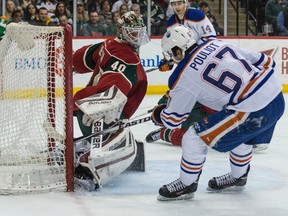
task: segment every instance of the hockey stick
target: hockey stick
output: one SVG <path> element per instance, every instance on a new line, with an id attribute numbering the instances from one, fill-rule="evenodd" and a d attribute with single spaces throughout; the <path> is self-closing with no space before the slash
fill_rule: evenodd
<path id="1" fill-rule="evenodd" d="M 149 117 L 146 117 L 129 121 L 125 123 L 125 120 L 120 121 L 116 124 L 118 125 L 111 128 L 108 128 L 102 131 L 96 132 L 91 134 L 87 136 L 81 136 L 73 139 L 74 142 L 79 141 L 85 140 L 93 136 L 104 134 L 112 132 L 123 129 L 128 127 L 133 126 L 150 121 L 151 120 L 151 116 L 147 116 Z M 57 131 L 56 130 L 48 120 L 45 120 L 43 123 L 43 127 L 47 134 L 49 138 L 53 138 L 56 141 L 63 143 L 65 136 L 61 134 Z M 146 113 L 152 112 L 152 110 L 148 110 Z"/>
<path id="2" fill-rule="evenodd" d="M 152 68 L 145 71 L 147 73 L 152 72 L 159 69 L 157 68 L 159 67 L 154 67 L 156 68 Z"/>
<path id="3" fill-rule="evenodd" d="M 141 114 L 139 114 L 130 119 L 131 120 L 129 121 L 134 120 L 147 114 L 151 113 L 153 111 L 153 107 L 152 109 L 150 109 L 147 111 Z"/>
<path id="4" fill-rule="evenodd" d="M 96 132 L 91 134 L 87 136 L 82 136 L 75 138 L 74 137 L 74 142 L 79 141 L 85 140 L 89 138 L 94 136 L 108 133 L 116 131 L 129 127 L 133 126 L 147 122 L 151 120 L 151 116 L 147 116 L 149 117 L 146 117 L 130 121 L 129 121 L 125 123 L 125 120 L 120 121 L 116 124 L 118 125 L 111 128 L 104 129 L 103 131 Z"/>

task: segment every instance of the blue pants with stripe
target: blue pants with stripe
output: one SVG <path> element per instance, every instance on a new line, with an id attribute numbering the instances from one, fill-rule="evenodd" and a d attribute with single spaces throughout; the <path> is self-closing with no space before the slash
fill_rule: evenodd
<path id="1" fill-rule="evenodd" d="M 230 118 L 238 112 L 231 110 L 225 109 L 209 116 L 197 122 L 193 125 L 195 129 L 197 134 L 202 138 L 207 145 L 209 145 L 214 149 L 220 152 L 225 152 L 230 151 L 239 145 L 244 143 L 254 145 L 252 144 L 270 143 L 277 122 L 283 114 L 285 107 L 285 103 L 282 92 L 278 96 L 265 107 L 259 111 L 248 113 L 249 115 L 242 121 L 235 121 L 235 122 L 232 128 L 230 123 L 230 125 L 224 125 L 227 123 L 227 119 L 232 119 Z M 207 132 L 205 140 L 201 137 Z M 219 127 L 221 127 L 221 133 L 219 133 Z M 211 146 L 211 143 L 214 139 L 214 144 Z M 210 143 L 207 142 L 208 139 Z"/>

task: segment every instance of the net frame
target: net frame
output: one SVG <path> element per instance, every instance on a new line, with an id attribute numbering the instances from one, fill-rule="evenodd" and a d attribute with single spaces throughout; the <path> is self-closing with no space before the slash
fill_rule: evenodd
<path id="1" fill-rule="evenodd" d="M 20 162 L 11 162 L 10 158 L 5 163 L 5 159 L 0 153 L 0 178 L 2 182 L 0 185 L 0 194 L 12 194 L 32 192 L 37 192 L 59 190 L 74 191 L 74 162 L 73 139 L 73 108 L 72 57 L 72 30 L 70 25 L 55 27 L 47 27 L 33 26 L 25 24 L 8 24 L 10 25 L 4 38 L 0 45 L 0 49 L 4 50 L 8 49 L 16 43 L 17 49 L 25 55 L 39 41 L 43 40 L 42 36 L 46 30 L 50 41 L 46 41 L 47 47 L 46 51 L 48 55 L 47 58 L 47 83 L 47 102 L 42 102 L 47 104 L 47 120 L 55 130 L 57 129 L 56 118 L 57 108 L 56 104 L 59 96 L 59 93 L 56 85 L 57 77 L 60 73 L 65 81 L 62 89 L 65 102 L 63 107 L 65 116 L 63 118 L 63 132 L 65 138 L 62 143 L 56 142 L 54 138 L 47 136 L 47 149 L 40 153 L 46 155 L 46 165 L 30 164 L 22 161 L 21 155 L 16 155 Z M 22 176 L 33 178 L 47 178 L 50 180 L 49 173 L 62 175 L 59 170 L 64 171 L 65 179 L 65 183 L 56 182 L 55 184 L 49 182 L 45 187 L 40 185 L 29 185 L 29 180 L 27 186 L 9 185 L 13 178 L 21 178 L 20 174 L 14 175 L 13 172 L 17 173 L 21 169 L 29 171 Z M 2 63 L 6 60 L 3 54 L 0 58 L 0 100 L 5 101 L 11 100 L 10 98 L 12 93 L 8 91 L 5 85 L 5 71 L 2 67 Z M 51 159 L 51 154 L 56 146 L 64 143 L 65 148 L 64 153 L 64 161 L 62 165 L 56 162 L 55 159 Z M 57 45 L 55 44 L 61 42 L 60 47 L 61 49 L 56 52 L 54 52 Z M 19 31 L 10 38 L 9 32 Z M 61 38 L 63 35 L 63 40 L 58 37 L 54 32 L 60 32 Z M 46 93 L 40 92 L 36 89 L 37 94 L 41 95 Z M 5 116 L 2 112 L 1 120 L 5 120 Z M 4 143 L 1 144 L 2 137 L 0 137 L 0 149 Z M 5 152 L 5 144 L 1 151 Z M 22 98 L 12 98 L 13 100 L 22 99 Z M 40 31 L 39 35 L 33 34 Z M 57 65 L 60 58 L 61 64 Z M 23 90 L 19 96 L 23 96 Z M 46 167 L 50 171 L 45 172 Z M 22 157 L 24 161 L 25 156 Z"/>

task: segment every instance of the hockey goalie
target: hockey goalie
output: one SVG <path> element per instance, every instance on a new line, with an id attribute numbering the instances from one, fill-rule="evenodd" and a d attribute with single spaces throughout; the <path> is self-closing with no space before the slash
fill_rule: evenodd
<path id="1" fill-rule="evenodd" d="M 74 115 L 77 118 L 80 129 L 84 136 L 88 136 L 92 134 L 114 126 L 121 120 L 130 118 L 138 108 L 144 97 L 147 89 L 147 78 L 139 58 L 139 50 L 140 46 L 146 44 L 149 40 L 143 20 L 133 12 L 127 12 L 122 16 L 117 25 L 117 37 L 108 39 L 102 43 L 85 46 L 79 49 L 74 53 L 73 58 L 74 70 L 81 74 L 91 72 L 93 73 L 88 84 L 85 88 L 77 92 L 74 97 Z M 106 183 L 110 180 L 124 171 L 133 167 L 143 171 L 143 161 L 137 166 L 134 164 L 140 162 L 135 160 L 136 156 L 142 153 L 141 159 L 144 160 L 143 143 L 135 140 L 132 133 L 128 127 L 113 133 L 96 135 L 86 140 L 75 143 L 75 159 L 76 163 L 75 174 L 75 187 L 82 188 L 89 191 L 95 190 Z"/>

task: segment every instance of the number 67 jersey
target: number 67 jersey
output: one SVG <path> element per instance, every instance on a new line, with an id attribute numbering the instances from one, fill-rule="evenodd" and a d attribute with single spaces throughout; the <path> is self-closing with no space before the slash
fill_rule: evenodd
<path id="1" fill-rule="evenodd" d="M 263 108 L 268 104 L 281 92 L 282 88 L 281 82 L 277 78 L 275 72 L 275 62 L 271 57 L 264 54 L 242 49 L 218 40 L 211 40 L 203 43 L 198 46 L 187 55 L 178 65 L 169 78 L 170 98 L 168 105 L 163 111 L 162 118 L 173 128 L 181 124 L 187 117 L 190 113 L 196 101 L 208 107 L 219 111 L 225 108 L 238 111 L 247 112 L 251 112 L 259 110 Z"/>

